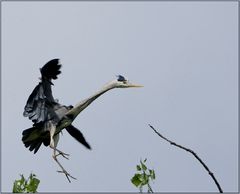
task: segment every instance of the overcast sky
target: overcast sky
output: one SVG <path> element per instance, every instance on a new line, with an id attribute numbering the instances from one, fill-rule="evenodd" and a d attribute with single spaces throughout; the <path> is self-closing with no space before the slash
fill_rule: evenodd
<path id="1" fill-rule="evenodd" d="M 40 179 L 39 192 L 54 191 L 84 192 L 89 191 L 138 191 L 129 181 L 136 171 L 135 166 L 141 158 L 148 158 L 147 165 L 156 171 L 156 179 L 152 186 L 154 191 L 163 192 L 214 192 L 218 189 L 208 174 L 193 156 L 164 142 L 148 127 L 149 123 L 170 139 L 194 150 L 206 163 L 214 173 L 224 191 L 236 192 L 238 183 L 238 68 L 238 20 L 238 2 L 188 2 L 154 2 L 127 2 L 123 1 L 113 2 L 85 2 L 6 2 L 2 3 L 2 70 L 1 74 L 2 94 L 2 121 L 1 126 L 2 168 L 1 175 L 2 181 L 1 190 L 10 192 L 14 181 L 22 173 L 27 177 L 32 171 Z M 70 154 L 70 160 L 60 159 L 64 166 L 77 180 L 69 184 L 65 176 L 56 172 L 59 168 L 52 158 L 52 150 L 44 145 L 35 155 L 25 148 L 21 140 L 21 134 L 24 129 L 31 127 L 32 123 L 22 115 L 26 100 L 39 80 L 40 75 L 39 68 L 52 58 L 60 58 L 62 65 L 62 73 L 54 83 L 53 94 L 62 104 L 73 105 L 92 94 L 108 81 L 115 79 L 115 75 L 121 74 L 127 77 L 130 81 L 144 85 L 144 88 L 132 89 L 116 89 L 108 92 L 99 98 L 79 115 L 73 124 L 81 130 L 93 149 L 89 151 L 77 142 L 65 131 L 61 134 L 58 148 Z"/>

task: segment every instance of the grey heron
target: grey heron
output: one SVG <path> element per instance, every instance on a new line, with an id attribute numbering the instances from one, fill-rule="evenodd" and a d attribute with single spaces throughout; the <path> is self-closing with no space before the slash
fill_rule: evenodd
<path id="1" fill-rule="evenodd" d="M 59 59 L 53 59 L 48 62 L 40 69 L 41 75 L 41 80 L 37 86 L 34 89 L 28 99 L 24 109 L 23 115 L 29 118 L 33 123 L 33 127 L 26 129 L 22 132 L 22 140 L 26 148 L 29 148 L 29 150 L 34 152 L 34 155 L 38 151 L 41 145 L 49 146 L 53 151 L 53 158 L 61 169 L 60 173 L 64 173 L 70 183 L 70 178 L 76 179 L 67 172 L 57 158 L 60 155 L 65 158 L 68 159 L 69 154 L 67 154 L 57 149 L 57 145 L 59 140 L 59 133 L 64 129 L 74 138 L 88 149 L 92 149 L 81 132 L 77 128 L 72 125 L 72 123 L 77 116 L 88 106 L 96 99 L 103 94 L 108 91 L 115 88 L 119 88 L 142 87 L 141 85 L 133 84 L 127 80 L 124 76 L 119 75 L 116 79 L 106 84 L 98 91 L 87 99 L 81 101 L 74 106 L 66 106 L 61 104 L 55 99 L 53 98 L 51 86 L 53 85 L 52 80 L 57 79 L 57 76 L 62 72 L 60 71 L 61 65 Z"/>

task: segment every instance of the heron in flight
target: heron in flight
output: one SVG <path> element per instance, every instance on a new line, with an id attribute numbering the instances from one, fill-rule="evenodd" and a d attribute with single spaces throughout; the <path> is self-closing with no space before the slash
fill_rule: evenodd
<path id="1" fill-rule="evenodd" d="M 40 69 L 41 75 L 41 80 L 37 86 L 34 89 L 29 97 L 25 106 L 23 115 L 29 118 L 33 123 L 32 127 L 27 129 L 22 132 L 22 140 L 26 148 L 29 148 L 30 151 L 34 151 L 34 155 L 38 151 L 41 145 L 50 146 L 51 149 L 53 149 L 53 158 L 62 170 L 56 172 L 64 173 L 70 183 L 70 178 L 76 179 L 67 172 L 57 158 L 60 155 L 65 158 L 68 159 L 69 154 L 67 154 L 57 149 L 57 146 L 59 138 L 59 133 L 64 129 L 74 138 L 80 143 L 84 145 L 86 148 L 91 149 L 90 145 L 88 143 L 85 139 L 82 133 L 77 128 L 72 125 L 72 123 L 77 116 L 88 106 L 96 99 L 103 94 L 108 91 L 115 88 L 119 88 L 142 87 L 141 85 L 133 84 L 131 83 L 121 75 L 117 76 L 117 79 L 110 82 L 105 85 L 98 91 L 87 99 L 81 101 L 74 106 L 67 106 L 60 104 L 57 100 L 53 98 L 51 86 L 53 85 L 52 80 L 57 79 L 57 76 L 62 72 L 60 71 L 61 65 L 59 59 L 53 59 L 48 62 Z"/>

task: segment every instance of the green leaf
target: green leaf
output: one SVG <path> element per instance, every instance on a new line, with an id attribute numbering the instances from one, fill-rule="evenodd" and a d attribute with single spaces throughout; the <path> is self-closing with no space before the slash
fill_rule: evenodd
<path id="1" fill-rule="evenodd" d="M 152 179 L 155 179 L 155 171 L 153 169 L 152 175 Z"/>
<path id="2" fill-rule="evenodd" d="M 32 192 L 36 192 L 37 190 L 37 188 L 40 182 L 40 180 L 36 178 L 33 178 L 30 184 L 31 186 L 31 188 Z"/>
<path id="3" fill-rule="evenodd" d="M 24 184 L 25 180 L 24 176 L 22 175 L 24 174 L 19 175 L 21 176 L 21 179 L 19 180 L 22 186 Z"/>
<path id="4" fill-rule="evenodd" d="M 140 165 L 137 165 L 136 167 L 138 171 L 141 171 L 141 169 Z"/>
<path id="5" fill-rule="evenodd" d="M 141 179 L 140 181 L 141 174 L 136 174 L 132 177 L 131 181 L 133 185 L 134 184 L 137 188 L 138 187 L 141 185 Z"/>
<path id="6" fill-rule="evenodd" d="M 149 171 L 150 177 L 152 175 L 153 171 L 154 170 L 149 169 Z"/>
<path id="7" fill-rule="evenodd" d="M 22 180 L 21 179 L 19 180 L 15 180 L 13 187 L 13 193 L 20 193 L 24 192 L 24 186 Z"/>
<path id="8" fill-rule="evenodd" d="M 35 179 L 36 175 L 34 174 L 30 174 L 29 178 L 27 180 L 23 175 L 19 175 L 21 176 L 21 179 L 17 180 L 15 180 L 13 187 L 13 193 L 29 193 L 29 192 L 33 193 L 37 192 L 37 188 L 40 182 L 40 180 L 36 178 Z"/>
<path id="9" fill-rule="evenodd" d="M 13 193 L 19 193 L 20 191 L 19 190 L 18 183 L 20 182 L 16 181 L 15 180 L 13 187 Z"/>
<path id="10" fill-rule="evenodd" d="M 148 190 L 147 191 L 151 193 L 153 192 L 149 182 L 155 179 L 155 173 L 153 169 L 148 169 L 148 167 L 146 165 L 147 158 L 143 159 L 145 160 L 140 159 L 140 164 L 136 165 L 137 173 L 133 176 L 131 180 L 132 184 L 139 188 L 141 194 L 143 191 L 143 187 L 147 185 Z"/>
<path id="11" fill-rule="evenodd" d="M 148 170 L 147 169 L 146 165 L 141 161 L 140 160 L 141 166 L 141 167 L 143 170 L 144 171 Z"/>
<path id="12" fill-rule="evenodd" d="M 142 176 L 142 182 L 141 183 L 143 186 L 147 184 L 148 184 L 149 180 L 148 176 L 144 173 L 145 174 L 142 174 L 141 178 Z"/>
<path id="13" fill-rule="evenodd" d="M 27 191 L 30 192 L 34 193 L 37 192 L 37 188 L 40 182 L 40 180 L 36 178 L 34 178 L 35 176 L 36 175 L 32 174 L 31 173 L 29 182 L 27 186 Z"/>

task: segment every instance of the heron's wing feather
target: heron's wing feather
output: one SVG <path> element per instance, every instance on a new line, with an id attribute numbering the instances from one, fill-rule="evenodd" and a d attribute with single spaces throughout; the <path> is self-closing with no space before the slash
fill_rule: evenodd
<path id="1" fill-rule="evenodd" d="M 61 66 L 58 59 L 54 59 L 45 64 L 41 69 L 41 75 L 42 73 L 41 81 L 35 88 L 29 97 L 25 106 L 23 115 L 31 120 L 35 123 L 45 122 L 46 121 L 50 119 L 56 119 L 57 115 L 55 114 L 54 107 L 59 105 L 58 104 L 54 99 L 52 95 L 51 85 L 53 85 L 51 81 L 51 79 L 57 79 L 57 75 L 61 73 L 60 70 Z"/>
<path id="2" fill-rule="evenodd" d="M 57 76 L 62 72 L 60 71 L 61 65 L 59 59 L 55 59 L 51 60 L 42 67 L 40 71 L 41 71 L 42 76 L 48 79 L 48 80 L 55 79 L 53 80 L 57 79 Z"/>
<path id="3" fill-rule="evenodd" d="M 83 144 L 86 148 L 91 149 L 90 145 L 88 144 L 83 135 L 80 131 L 81 130 L 79 130 L 72 125 L 71 125 L 67 127 L 66 128 L 66 129 L 70 135 L 76 139 L 79 143 Z"/>
<path id="4" fill-rule="evenodd" d="M 22 140 L 26 148 L 29 148 L 30 151 L 33 151 L 34 149 L 34 155 L 37 152 L 40 147 L 42 143 L 46 146 L 48 146 L 50 141 L 50 135 L 49 131 L 44 131 L 40 128 L 44 127 L 39 125 L 38 126 L 34 126 L 31 128 L 27 129 L 22 132 Z"/>

